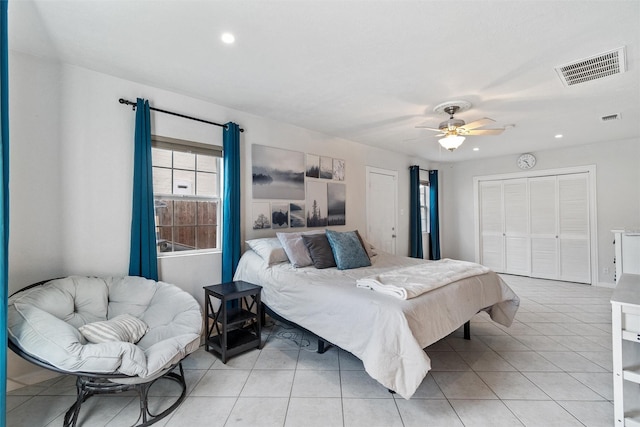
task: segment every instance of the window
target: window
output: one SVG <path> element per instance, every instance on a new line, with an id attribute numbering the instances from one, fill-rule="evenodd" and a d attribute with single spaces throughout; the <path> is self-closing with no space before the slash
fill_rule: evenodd
<path id="1" fill-rule="evenodd" d="M 153 185 L 158 253 L 210 249 L 219 248 L 220 212 L 220 185 L 221 149 L 215 146 L 154 136 L 152 142 Z"/>
<path id="2" fill-rule="evenodd" d="M 421 181 L 419 186 L 420 198 L 421 225 L 423 233 L 430 233 L 429 208 L 429 181 Z"/>

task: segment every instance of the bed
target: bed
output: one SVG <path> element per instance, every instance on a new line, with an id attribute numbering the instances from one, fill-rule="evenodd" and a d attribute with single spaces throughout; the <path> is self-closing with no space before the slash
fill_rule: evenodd
<path id="1" fill-rule="evenodd" d="M 277 249 L 277 239 L 258 239 L 270 241 L 273 248 L 269 251 L 248 249 L 241 258 L 234 279 L 247 281 L 262 286 L 262 302 L 275 314 L 309 331 L 358 357 L 363 363 L 366 371 L 370 376 L 389 389 L 408 399 L 413 395 L 431 367 L 429 358 L 423 349 L 455 331 L 480 311 L 485 310 L 494 321 L 506 326 L 511 324 L 519 304 L 519 298 L 498 275 L 491 271 L 452 282 L 410 299 L 402 299 L 379 292 L 357 287 L 355 282 L 366 277 L 430 262 L 423 260 L 392 255 L 381 251 L 370 257 L 371 267 L 345 269 L 329 268 L 319 269 L 313 266 L 297 267 L 274 254 Z"/>

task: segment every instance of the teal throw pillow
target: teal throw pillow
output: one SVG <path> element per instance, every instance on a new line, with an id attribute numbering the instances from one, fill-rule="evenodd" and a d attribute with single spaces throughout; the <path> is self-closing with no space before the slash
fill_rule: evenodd
<path id="1" fill-rule="evenodd" d="M 369 266 L 371 265 L 370 260 L 357 235 L 354 231 L 346 232 L 339 232 L 331 230 L 326 230 L 326 236 L 329 242 L 338 269 L 343 270 Z"/>

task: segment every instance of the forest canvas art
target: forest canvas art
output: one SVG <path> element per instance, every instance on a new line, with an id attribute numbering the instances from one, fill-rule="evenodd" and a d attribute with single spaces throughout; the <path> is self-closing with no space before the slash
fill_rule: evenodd
<path id="1" fill-rule="evenodd" d="M 330 225 L 346 225 L 346 184 L 341 181 L 346 181 L 345 160 L 312 154 L 253 144 L 252 149 L 252 191 L 253 199 L 267 199 L 262 202 L 253 202 L 253 229 L 269 228 L 274 229 L 286 228 L 323 227 Z"/>
<path id="2" fill-rule="evenodd" d="M 328 209 L 328 216 L 327 221 L 329 226 L 336 225 L 346 225 L 346 185 L 338 183 L 328 183 L 327 191 Z"/>
<path id="3" fill-rule="evenodd" d="M 333 177 L 333 159 L 330 157 L 326 157 L 322 156 L 321 158 L 320 156 L 320 178 L 327 179 L 332 179 Z"/>
<path id="4" fill-rule="evenodd" d="M 327 205 L 327 183 L 319 181 L 307 181 L 307 188 L 306 202 L 307 212 L 307 220 L 306 218 L 307 227 L 320 227 L 327 226 L 327 216 L 328 212 Z"/>
<path id="5" fill-rule="evenodd" d="M 307 177 L 314 178 L 320 178 L 320 157 L 316 155 L 310 154 L 306 154 L 306 171 L 305 173 Z"/>
<path id="6" fill-rule="evenodd" d="M 267 202 L 254 202 L 252 208 L 252 214 L 253 228 L 254 230 L 261 229 L 270 229 L 271 225 L 270 216 L 271 218 L 270 204 Z"/>

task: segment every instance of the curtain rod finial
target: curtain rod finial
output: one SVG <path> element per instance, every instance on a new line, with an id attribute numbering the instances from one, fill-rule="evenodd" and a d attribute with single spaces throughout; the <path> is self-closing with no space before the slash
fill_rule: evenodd
<path id="1" fill-rule="evenodd" d="M 137 104 L 130 101 L 126 100 L 120 97 L 119 102 L 121 104 L 131 105 L 133 110 L 135 111 L 136 105 Z"/>

